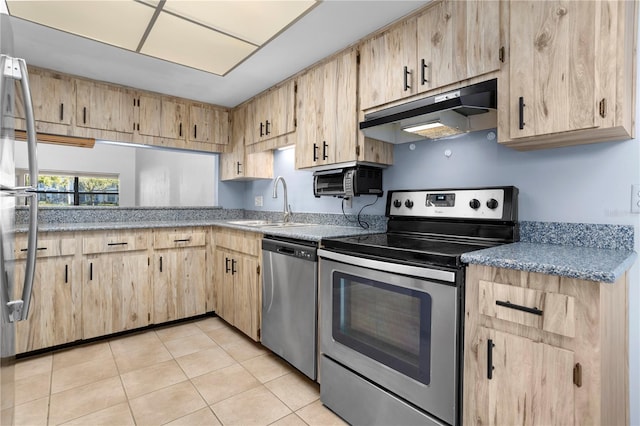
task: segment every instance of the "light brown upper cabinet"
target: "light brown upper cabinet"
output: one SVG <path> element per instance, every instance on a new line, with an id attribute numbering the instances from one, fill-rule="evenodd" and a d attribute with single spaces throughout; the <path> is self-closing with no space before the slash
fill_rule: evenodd
<path id="1" fill-rule="evenodd" d="M 296 131 L 295 103 L 296 85 L 295 80 L 290 80 L 285 83 L 272 89 L 250 102 L 248 106 L 246 121 L 247 122 L 245 143 L 249 145 L 274 138 Z"/>
<path id="2" fill-rule="evenodd" d="M 352 50 L 310 70 L 299 79 L 298 113 L 299 119 L 296 148 L 296 169 L 304 168 L 357 160 L 356 149 L 358 141 L 357 118 L 357 52 Z"/>
<path id="3" fill-rule="evenodd" d="M 510 5 L 508 107 L 499 111 L 506 116 L 503 121 L 508 128 L 498 129 L 499 141 L 517 149 L 529 149 L 628 139 L 633 136 L 633 74 L 635 31 L 634 18 L 637 14 L 637 2 L 607 1 L 596 2 L 536 1 L 511 1 Z"/>
<path id="4" fill-rule="evenodd" d="M 364 42 L 361 47 L 360 80 L 360 108 L 365 110 L 500 69 L 500 1 L 460 1 L 443 0 L 431 5 L 421 14 L 401 22 L 387 31 Z"/>
<path id="5" fill-rule="evenodd" d="M 39 130 L 39 123 L 46 123 L 61 124 L 67 126 L 71 125 L 74 108 L 74 85 L 72 80 L 65 76 L 59 74 L 43 72 L 29 68 L 29 80 L 34 113 L 36 120 L 36 130 Z M 23 95 L 21 89 L 16 88 L 16 118 L 25 118 L 24 111 Z M 25 126 L 23 121 L 16 122 L 16 128 L 24 130 Z"/>
<path id="6" fill-rule="evenodd" d="M 248 154 L 245 149 L 245 135 L 246 117 L 248 105 L 246 104 L 235 109 L 231 112 L 230 137 L 231 150 L 220 155 L 220 177 L 221 181 L 238 180 L 268 179 L 273 178 L 273 151 L 269 150 Z"/>
<path id="7" fill-rule="evenodd" d="M 141 135 L 184 140 L 186 131 L 186 122 L 187 109 L 186 104 L 175 99 L 160 96 L 146 95 L 140 95 L 138 99 L 138 104 L 140 111 L 139 122 L 136 128 Z"/>
<path id="8" fill-rule="evenodd" d="M 123 133 L 133 133 L 133 124 L 134 96 L 126 89 L 115 86 L 81 80 L 76 80 L 76 126 Z"/>
<path id="9" fill-rule="evenodd" d="M 189 110 L 189 127 L 187 136 L 189 141 L 225 145 L 229 143 L 229 115 L 227 110 L 206 105 L 191 104 Z"/>

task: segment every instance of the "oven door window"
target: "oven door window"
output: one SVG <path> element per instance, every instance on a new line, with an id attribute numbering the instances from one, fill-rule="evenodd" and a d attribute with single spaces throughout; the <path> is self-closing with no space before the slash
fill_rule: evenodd
<path id="1" fill-rule="evenodd" d="M 332 333 L 334 340 L 362 354 L 427 385 L 430 381 L 431 311 L 432 298 L 428 293 L 401 287 L 369 279 L 334 271 L 333 278 Z"/>

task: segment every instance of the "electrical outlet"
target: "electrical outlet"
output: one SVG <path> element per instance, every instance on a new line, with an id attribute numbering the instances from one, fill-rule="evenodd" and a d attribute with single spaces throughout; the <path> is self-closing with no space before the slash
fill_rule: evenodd
<path id="1" fill-rule="evenodd" d="M 632 184 L 631 205 L 631 212 L 634 213 L 640 213 L 640 184 L 634 184 L 633 186 Z"/>
<path id="2" fill-rule="evenodd" d="M 261 195 L 257 196 L 255 196 L 255 206 L 262 207 L 263 205 L 263 196 Z"/>

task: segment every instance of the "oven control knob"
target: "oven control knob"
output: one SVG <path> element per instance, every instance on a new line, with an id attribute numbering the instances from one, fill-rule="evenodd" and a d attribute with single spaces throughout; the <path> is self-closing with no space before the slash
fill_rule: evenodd
<path id="1" fill-rule="evenodd" d="M 489 209 L 496 209 L 498 206 L 498 201 L 492 198 L 493 199 L 489 199 L 486 204 Z"/>
<path id="2" fill-rule="evenodd" d="M 404 204 L 405 206 L 406 207 L 410 209 L 413 207 L 414 203 L 412 200 L 407 199 Z"/>
<path id="3" fill-rule="evenodd" d="M 469 205 L 472 209 L 477 210 L 479 207 L 480 209 L 481 204 L 479 200 L 474 198 L 469 203 Z"/>
<path id="4" fill-rule="evenodd" d="M 394 200 L 393 204 L 395 208 L 400 208 L 402 205 L 401 201 L 397 199 L 395 200 Z"/>

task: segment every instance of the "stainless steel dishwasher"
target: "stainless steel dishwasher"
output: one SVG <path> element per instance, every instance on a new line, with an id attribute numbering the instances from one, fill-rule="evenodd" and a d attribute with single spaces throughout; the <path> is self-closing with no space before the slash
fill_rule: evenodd
<path id="1" fill-rule="evenodd" d="M 317 352 L 317 244 L 306 241 L 283 239 L 267 236 L 262 239 L 263 259 L 261 343 L 288 362 L 311 379 L 316 380 Z"/>

